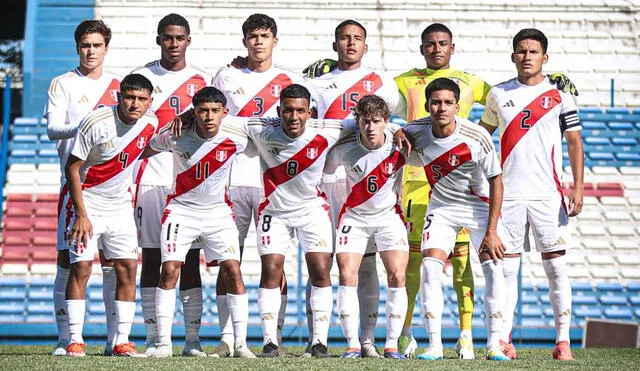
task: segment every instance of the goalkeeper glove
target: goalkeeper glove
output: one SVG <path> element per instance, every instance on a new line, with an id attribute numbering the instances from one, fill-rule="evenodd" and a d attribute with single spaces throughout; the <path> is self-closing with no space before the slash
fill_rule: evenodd
<path id="1" fill-rule="evenodd" d="M 551 82 L 555 83 L 556 87 L 563 92 L 568 93 L 574 96 L 578 96 L 579 95 L 578 91 L 576 87 L 573 83 L 567 76 L 563 74 L 558 72 L 559 73 L 554 73 L 547 76 Z"/>
<path id="2" fill-rule="evenodd" d="M 316 78 L 330 72 L 337 67 L 338 62 L 334 60 L 330 59 L 320 59 L 313 63 L 308 66 L 302 71 L 305 77 L 312 78 Z"/>

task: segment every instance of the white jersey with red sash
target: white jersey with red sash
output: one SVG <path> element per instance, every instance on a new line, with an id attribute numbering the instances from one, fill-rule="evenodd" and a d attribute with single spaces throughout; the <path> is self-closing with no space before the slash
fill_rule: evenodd
<path id="1" fill-rule="evenodd" d="M 187 66 L 179 71 L 170 71 L 161 66 L 160 61 L 154 61 L 141 68 L 136 69 L 131 73 L 138 73 L 143 75 L 151 81 L 154 87 L 152 104 L 150 109 L 158 118 L 159 123 L 158 132 L 167 125 L 178 115 L 190 108 L 193 95 L 199 90 L 208 85 L 211 80 L 211 76 L 205 72 L 191 66 Z M 135 183 L 141 185 L 170 186 L 172 182 L 172 164 L 171 153 L 161 153 L 141 161 L 136 165 L 135 178 Z"/>
<path id="2" fill-rule="evenodd" d="M 456 126 L 453 134 L 445 138 L 437 138 L 433 135 L 430 116 L 412 122 L 402 128 L 415 145 L 413 150 L 420 155 L 421 161 L 415 164 L 412 158 L 410 165 L 423 167 L 432 190 L 430 200 L 446 205 L 464 205 L 471 206 L 484 204 L 484 208 L 489 200 L 489 185 L 487 179 L 501 174 L 501 170 L 492 140 L 487 131 L 480 126 L 466 119 L 455 116 Z"/>
<path id="3" fill-rule="evenodd" d="M 523 85 L 516 78 L 497 85 L 490 90 L 482 119 L 486 124 L 500 128 L 500 152 L 501 162 L 504 172 L 504 199 L 537 200 L 551 199 L 561 195 L 562 154 L 562 136 L 565 131 L 582 130 L 577 113 L 577 107 L 572 96 L 559 90 L 546 77 L 542 82 L 534 86 Z"/>
<path id="4" fill-rule="evenodd" d="M 97 215 L 110 215 L 131 207 L 131 197 L 130 188 L 134 164 L 154 134 L 158 125 L 157 118 L 152 114 L 148 113 L 130 125 L 125 124 L 118 118 L 118 106 L 99 108 L 89 114 L 79 126 L 73 144 L 71 154 L 85 161 L 79 172 L 83 190 L 82 194 L 84 202 L 88 210 Z"/>
<path id="5" fill-rule="evenodd" d="M 71 148 L 72 140 L 76 133 L 77 128 L 83 118 L 92 111 L 98 108 L 117 104 L 117 95 L 120 89 L 120 77 L 105 71 L 96 80 L 85 76 L 77 68 L 66 73 L 56 77 L 52 80 L 47 94 L 48 98 L 45 109 L 44 116 L 47 121 L 47 128 L 50 140 L 57 140 L 57 148 L 60 160 L 61 174 L 61 184 L 65 185 L 65 175 L 64 168 Z"/>
<path id="6" fill-rule="evenodd" d="M 247 129 L 249 136 L 254 142 L 259 153 L 263 177 L 264 193 L 265 199 L 259 208 L 269 214 L 289 218 L 293 218 L 305 214 L 311 209 L 318 206 L 327 206 L 325 200 L 321 197 L 317 187 L 320 182 L 326 158 L 329 148 L 337 142 L 341 135 L 346 135 L 354 129 L 355 125 L 353 120 L 340 121 L 336 120 L 323 120 L 311 119 L 307 120 L 304 133 L 296 138 L 291 138 L 286 135 L 280 125 L 280 120 L 252 119 L 248 122 Z"/>
<path id="7" fill-rule="evenodd" d="M 304 85 L 304 80 L 302 76 L 296 73 L 275 67 L 263 72 L 255 72 L 245 68 L 239 69 L 226 67 L 219 70 L 213 81 L 213 86 L 222 91 L 227 99 L 227 106 L 231 115 L 242 117 L 258 117 L 273 118 L 278 117 L 276 108 L 279 104 L 280 92 L 285 88 L 294 83 Z M 238 186 L 259 187 L 261 183 L 259 160 L 255 158 L 249 158 L 241 154 L 234 159 L 234 168 L 240 171 L 231 171 L 230 186 Z"/>
<path id="8" fill-rule="evenodd" d="M 197 210 L 207 210 L 218 204 L 229 204 L 226 193 L 229 173 L 232 160 L 238 153 L 244 151 L 247 143 L 247 136 L 244 132 L 244 123 L 247 119 L 241 119 L 228 115 L 223 121 L 218 133 L 214 137 L 207 139 L 202 139 L 196 132 L 194 125 L 178 139 L 168 131 L 165 131 L 153 139 L 150 144 L 151 148 L 157 151 L 168 151 L 173 152 L 174 174 L 174 184 L 167 200 L 167 205 L 176 204 Z"/>
<path id="9" fill-rule="evenodd" d="M 348 194 L 339 214 L 337 224 L 342 223 L 353 226 L 374 227 L 387 225 L 388 221 L 387 215 L 391 213 L 403 216 L 398 205 L 398 195 L 394 186 L 401 172 L 399 172 L 406 162 L 405 155 L 401 153 L 393 142 L 393 134 L 385 129 L 385 140 L 383 146 L 377 149 L 371 150 L 362 145 L 360 135 L 356 132 L 342 140 L 329 152 L 324 171 L 329 174 L 342 165 L 346 171 L 346 175 Z"/>

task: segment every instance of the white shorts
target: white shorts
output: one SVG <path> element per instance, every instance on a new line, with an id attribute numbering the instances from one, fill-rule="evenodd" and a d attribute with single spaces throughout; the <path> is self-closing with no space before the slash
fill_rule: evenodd
<path id="1" fill-rule="evenodd" d="M 76 248 L 75 241 L 68 241 L 70 245 L 69 254 L 71 263 L 75 263 L 81 261 L 93 261 L 95 254 L 101 249 L 105 258 L 109 260 L 114 259 L 125 259 L 136 260 L 138 256 L 138 247 L 136 237 L 136 230 L 132 210 L 128 208 L 118 213 L 111 215 L 96 215 L 88 211 L 88 216 L 93 228 L 93 237 L 89 239 L 88 245 L 81 250 Z M 76 215 L 73 211 L 70 222 L 68 234 L 76 219 Z"/>
<path id="2" fill-rule="evenodd" d="M 553 200 L 516 200 L 503 201 L 502 212 L 506 237 L 505 238 L 518 252 L 529 251 L 532 244 L 529 240 L 529 230 L 533 234 L 536 251 L 541 252 L 551 252 L 565 250 L 571 246 L 572 232 L 567 212 L 562 201 L 559 197 Z"/>
<path id="3" fill-rule="evenodd" d="M 221 262 L 227 260 L 240 260 L 240 254 L 238 242 L 238 233 L 231 208 L 225 205 L 204 211 L 187 208 L 176 205 L 170 205 L 164 212 L 161 236 L 162 247 L 161 252 L 162 262 L 169 261 L 179 261 L 184 262 L 187 254 L 191 248 L 193 242 L 198 238 L 203 249 L 207 263 Z"/>
<path id="4" fill-rule="evenodd" d="M 167 201 L 167 197 L 170 192 L 170 187 L 162 186 L 142 185 L 138 185 L 134 210 L 136 226 L 138 230 L 138 245 L 142 248 L 160 248 L 160 243 L 161 219 Z"/>
<path id="5" fill-rule="evenodd" d="M 239 242 L 240 246 L 244 246 L 244 242 L 246 238 L 253 218 L 254 222 L 254 228 L 257 224 L 258 218 L 258 209 L 261 202 L 263 193 L 262 188 L 243 186 L 235 186 L 229 188 L 228 193 L 230 201 L 233 203 L 233 211 L 235 215 L 235 221 L 239 234 Z"/>
<path id="6" fill-rule="evenodd" d="M 62 186 L 59 196 L 58 205 L 58 214 L 57 233 L 56 250 L 60 251 L 69 250 L 69 243 L 66 238 L 67 232 L 70 228 L 70 224 L 73 213 L 73 206 L 68 189 L 66 184 Z"/>
<path id="7" fill-rule="evenodd" d="M 406 229 L 404 227 L 404 223 L 398 215 L 383 226 L 375 227 L 349 226 L 348 221 L 340 223 L 337 229 L 336 244 L 335 254 L 346 253 L 355 253 L 363 255 L 370 252 L 369 245 L 373 245 L 375 250 L 373 252 L 377 251 L 380 252 L 395 250 L 409 251 Z M 370 243 L 373 238 L 375 244 Z"/>
<path id="8" fill-rule="evenodd" d="M 259 221 L 257 228 L 257 245 L 260 256 L 271 254 L 276 254 L 285 255 L 287 249 L 291 244 L 295 233 L 302 247 L 304 253 L 312 253 L 316 252 L 325 253 L 332 253 L 333 250 L 331 238 L 332 234 L 332 228 L 327 204 L 312 208 L 309 213 L 303 216 L 294 218 L 288 218 L 280 216 L 270 215 L 268 211 L 264 211 L 260 214 Z"/>
<path id="9" fill-rule="evenodd" d="M 453 252 L 455 245 L 457 235 L 462 228 L 466 228 L 469 233 L 473 250 L 476 252 L 485 236 L 489 213 L 488 203 L 484 208 L 476 208 L 466 205 L 443 205 L 432 200 L 428 205 L 422 237 L 421 251 L 434 248 L 444 251 L 447 256 Z M 511 245 L 505 239 L 505 234 L 501 219 L 499 219 L 497 225 L 497 235 L 501 240 L 507 254 L 516 253 Z"/>

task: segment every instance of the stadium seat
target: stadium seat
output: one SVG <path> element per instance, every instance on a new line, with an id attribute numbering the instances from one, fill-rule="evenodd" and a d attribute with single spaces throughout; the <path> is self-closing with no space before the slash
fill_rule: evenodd
<path id="1" fill-rule="evenodd" d="M 602 310 L 598 308 L 590 307 L 576 307 L 578 308 L 574 308 L 573 312 L 576 317 L 581 318 L 601 318 L 602 316 Z"/>
<path id="2" fill-rule="evenodd" d="M 616 282 L 601 282 L 596 285 L 596 290 L 600 292 L 621 292 L 625 289 L 624 288 L 620 283 Z"/>
<path id="3" fill-rule="evenodd" d="M 633 315 L 631 310 L 626 308 L 608 308 L 604 309 L 604 314 L 606 318 L 611 319 L 629 320 L 633 319 Z"/>
<path id="4" fill-rule="evenodd" d="M 581 305 L 597 305 L 598 301 L 597 297 L 594 295 L 573 295 L 572 298 L 572 304 L 576 306 Z"/>
<path id="5" fill-rule="evenodd" d="M 640 292 L 640 281 L 631 281 L 633 282 L 629 282 L 626 287 L 627 291 L 632 292 Z"/>
<path id="6" fill-rule="evenodd" d="M 599 298 L 600 302 L 604 305 L 609 305 L 626 306 L 628 303 L 626 296 L 620 295 L 601 295 Z"/>

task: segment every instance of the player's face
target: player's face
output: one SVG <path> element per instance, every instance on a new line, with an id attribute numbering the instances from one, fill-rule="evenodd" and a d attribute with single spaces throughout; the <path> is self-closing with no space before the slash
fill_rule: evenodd
<path id="1" fill-rule="evenodd" d="M 368 50 L 366 42 L 364 30 L 355 25 L 347 25 L 341 29 L 337 39 L 333 44 L 333 48 L 338 54 L 338 59 L 340 62 L 344 62 L 352 64 L 360 62 L 363 56 Z"/>
<path id="2" fill-rule="evenodd" d="M 248 52 L 248 59 L 252 61 L 263 62 L 261 61 L 271 60 L 273 49 L 277 43 L 277 38 L 274 36 L 272 31 L 267 29 L 257 29 L 247 33 L 246 37 L 243 39 L 243 43 Z"/>
<path id="3" fill-rule="evenodd" d="M 170 25 L 165 27 L 162 33 L 157 37 L 156 42 L 161 48 L 161 60 L 166 62 L 171 65 L 181 65 L 185 62 L 186 48 L 190 45 L 191 39 L 187 32 L 186 27 L 174 25 Z"/>
<path id="4" fill-rule="evenodd" d="M 379 148 L 384 142 L 384 130 L 388 122 L 382 116 L 373 114 L 375 115 L 367 115 L 362 117 L 358 117 L 358 122 L 357 122 L 360 132 L 360 138 L 365 147 L 372 149 Z"/>
<path id="5" fill-rule="evenodd" d="M 228 109 L 223 106 L 222 103 L 206 102 L 200 103 L 195 107 L 195 114 L 198 131 L 198 134 L 205 138 L 215 136 L 218 131 L 223 119 L 228 114 Z"/>
<path id="6" fill-rule="evenodd" d="M 310 116 L 309 101 L 305 98 L 286 98 L 281 101 L 281 106 L 277 107 L 278 114 L 281 119 L 283 129 L 286 135 L 292 138 L 298 137 L 304 133 L 306 121 L 308 120 Z"/>
<path id="7" fill-rule="evenodd" d="M 515 51 L 512 55 L 512 60 L 515 64 L 519 77 L 523 77 L 527 78 L 542 75 L 542 66 L 548 61 L 548 55 L 543 52 L 542 46 L 539 41 L 530 39 L 524 39 L 517 43 Z"/>
<path id="8" fill-rule="evenodd" d="M 433 32 L 426 35 L 422 42 L 420 49 L 421 53 L 424 57 L 428 68 L 436 70 L 445 68 L 449 68 L 451 56 L 455 50 L 455 46 L 449 36 L 446 32 Z"/>
<path id="9" fill-rule="evenodd" d="M 442 128 L 455 122 L 454 116 L 459 112 L 459 106 L 452 91 L 448 90 L 433 91 L 427 102 L 425 108 L 429 111 L 433 125 Z"/>
<path id="10" fill-rule="evenodd" d="M 79 56 L 80 69 L 84 73 L 90 72 L 102 66 L 106 54 L 108 49 L 105 42 L 103 35 L 99 33 L 90 33 L 84 35 L 77 46 L 77 52 Z"/>
<path id="11" fill-rule="evenodd" d="M 143 116 L 150 106 L 152 102 L 152 99 L 149 91 L 145 89 L 126 89 L 119 94 L 119 103 L 120 119 L 127 124 L 129 124 Z"/>

